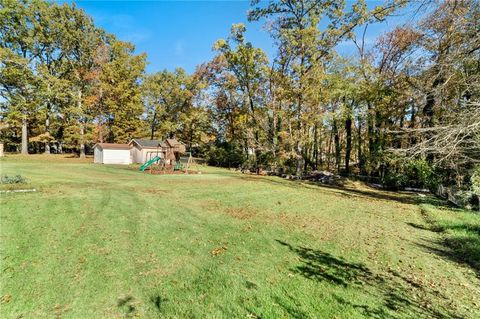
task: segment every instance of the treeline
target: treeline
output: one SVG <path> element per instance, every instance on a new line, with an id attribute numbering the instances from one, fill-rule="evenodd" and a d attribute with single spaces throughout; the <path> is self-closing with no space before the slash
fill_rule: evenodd
<path id="1" fill-rule="evenodd" d="M 61 5 L 44 1 L 28 1 L 0 0 L 0 93 L 2 97 L 2 139 L 6 144 L 7 150 L 19 150 L 23 153 L 44 151 L 48 154 L 53 146 L 56 152 L 62 152 L 63 148 L 76 149 L 81 157 L 85 156 L 85 145 L 100 141 L 124 141 L 141 133 L 141 118 L 143 111 L 141 89 L 141 80 L 144 74 L 146 55 L 133 55 L 134 49 L 132 44 L 120 41 L 114 36 L 95 26 L 91 18 L 82 10 L 77 9 L 74 5 Z"/>
<path id="2" fill-rule="evenodd" d="M 244 25 L 234 25 L 229 37 L 214 44 L 219 56 L 206 65 L 210 75 L 210 94 L 214 100 L 212 108 L 221 138 L 217 140 L 216 160 L 223 159 L 222 165 L 240 165 L 255 169 L 267 167 L 290 174 L 301 175 L 313 170 L 325 169 L 348 175 L 360 175 L 391 188 L 414 187 L 436 189 L 439 184 L 468 188 L 477 177 L 474 166 L 480 161 L 480 20 L 480 9 L 478 1 L 418 2 L 392 1 L 370 10 L 361 0 L 349 7 L 335 2 L 311 1 L 254 2 L 249 15 L 251 21 L 266 20 L 278 53 L 270 63 L 264 52 L 246 41 Z M 373 45 L 367 45 L 364 34 L 371 25 L 407 8 L 421 17 L 381 35 Z M 356 54 L 348 57 L 340 56 L 336 50 L 340 42 L 350 40 L 356 48 Z"/>
<path id="3" fill-rule="evenodd" d="M 469 188 L 476 179 L 475 166 L 480 160 L 480 114 L 479 110 L 480 78 L 480 10 L 478 1 L 414 2 L 391 0 L 370 9 L 363 0 L 348 5 L 343 2 L 314 0 L 254 2 L 248 16 L 250 21 L 268 21 L 268 29 L 276 46 L 276 55 L 270 61 L 263 49 L 254 47 L 245 37 L 246 29 L 242 24 L 233 25 L 229 36 L 214 43 L 216 56 L 189 75 L 181 69 L 145 75 L 145 55 L 135 55 L 133 46 L 96 27 L 86 14 L 73 6 L 35 1 L 18 2 L 1 0 L 0 12 L 2 123 L 1 137 L 9 148 L 28 149 L 48 152 L 52 146 L 73 149 L 82 155 L 84 147 L 98 141 L 125 142 L 134 137 L 162 138 L 174 136 L 186 143 L 188 148 L 216 165 L 300 175 L 316 170 L 327 169 L 341 174 L 366 176 L 393 188 L 412 186 L 433 188 L 440 183 Z M 416 18 L 381 35 L 372 46 L 365 38 L 368 27 L 406 9 L 417 12 Z M 347 41 L 356 47 L 356 53 L 350 57 L 337 54 L 338 45 Z"/>

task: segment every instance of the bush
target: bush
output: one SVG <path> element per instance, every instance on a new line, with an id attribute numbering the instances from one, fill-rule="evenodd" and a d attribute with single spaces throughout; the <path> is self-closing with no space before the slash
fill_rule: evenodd
<path id="1" fill-rule="evenodd" d="M 235 145 L 226 142 L 224 143 L 220 143 L 217 145 L 212 145 L 205 153 L 205 157 L 209 165 L 224 167 L 238 167 L 242 166 L 245 161 L 245 157 L 241 148 Z"/>
<path id="2" fill-rule="evenodd" d="M 404 173 L 406 176 L 406 178 L 411 185 L 410 186 L 426 188 L 432 191 L 436 190 L 441 181 L 441 179 L 437 174 L 435 170 L 426 160 L 422 159 L 418 159 L 407 162 L 404 166 Z"/>
<path id="3" fill-rule="evenodd" d="M 0 179 L 0 184 L 25 184 L 26 182 L 26 178 L 25 178 L 21 175 L 17 175 L 13 176 L 3 175 Z"/>
<path id="4" fill-rule="evenodd" d="M 418 159 L 405 162 L 398 161 L 392 162 L 389 170 L 387 170 L 382 179 L 382 184 L 385 188 L 395 190 L 401 189 L 407 187 L 426 188 L 432 191 L 436 190 L 441 181 L 441 177 L 437 173 L 433 167 L 424 159 Z"/>
<path id="5" fill-rule="evenodd" d="M 398 190 L 404 187 L 408 184 L 408 179 L 407 179 L 405 174 L 396 172 L 392 172 L 388 171 L 383 177 L 381 182 L 383 186 L 387 189 L 394 190 Z"/>
<path id="6" fill-rule="evenodd" d="M 474 171 L 474 172 L 471 178 L 472 188 L 473 192 L 479 197 L 480 197 L 480 166 L 478 166 Z"/>
<path id="7" fill-rule="evenodd" d="M 272 152 L 268 151 L 269 152 L 260 152 L 260 153 L 257 160 L 258 162 L 258 164 L 261 168 L 266 169 L 270 168 L 274 165 L 275 161 L 275 157 L 274 157 Z"/>

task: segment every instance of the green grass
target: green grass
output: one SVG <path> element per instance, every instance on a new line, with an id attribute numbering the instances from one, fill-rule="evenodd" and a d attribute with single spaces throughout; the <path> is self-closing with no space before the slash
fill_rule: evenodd
<path id="1" fill-rule="evenodd" d="M 480 275 L 480 215 L 471 212 L 467 212 L 460 210 L 443 209 L 430 205 L 422 205 L 423 211 L 426 217 L 430 222 L 432 230 L 442 232 L 442 237 L 440 241 L 447 249 L 441 248 L 438 252 L 458 262 L 467 264 L 477 271 Z"/>
<path id="2" fill-rule="evenodd" d="M 271 177 L 250 176 L 215 168 L 205 168 L 202 175 L 152 175 L 139 172 L 132 167 L 96 165 L 71 159 L 41 156 L 28 158 L 11 156 L 0 160 L 1 174 L 22 174 L 38 189 L 36 193 L 0 194 L 0 255 L 1 259 L 0 318 L 235 318 L 420 318 L 443 317 L 478 318 L 480 314 L 478 298 L 480 284 L 475 267 L 452 257 L 455 250 L 443 244 L 447 233 L 432 229 L 414 198 L 406 195 L 377 191 L 356 185 L 343 189 L 328 188 Z M 447 225 L 464 221 L 448 211 L 439 210 L 441 215 L 452 219 Z M 478 225 L 478 216 L 466 215 L 469 224 Z M 432 213 L 431 218 L 440 218 Z"/>

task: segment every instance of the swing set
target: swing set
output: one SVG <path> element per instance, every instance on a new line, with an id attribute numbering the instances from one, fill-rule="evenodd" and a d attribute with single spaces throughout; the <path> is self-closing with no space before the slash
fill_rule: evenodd
<path id="1" fill-rule="evenodd" d="M 161 154 L 153 154 L 149 156 L 152 158 L 139 168 L 142 171 L 149 170 L 150 174 L 201 174 L 198 165 L 192 156 L 190 151 L 183 154 L 187 156 L 175 156 L 175 159 L 166 159 L 159 156 Z"/>

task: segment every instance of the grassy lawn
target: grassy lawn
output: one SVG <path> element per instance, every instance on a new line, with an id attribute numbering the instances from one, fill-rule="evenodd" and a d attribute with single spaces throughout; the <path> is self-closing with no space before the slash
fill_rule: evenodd
<path id="1" fill-rule="evenodd" d="M 439 317 L 480 318 L 478 263 L 479 216 L 416 203 L 416 198 L 353 185 L 345 189 L 334 189 L 269 177 L 251 176 L 208 167 L 202 175 L 152 175 L 141 173 L 130 167 L 97 165 L 72 159 L 9 156 L 0 160 L 1 174 L 23 174 L 38 192 L 0 194 L 1 318 L 207 318 L 433 318 Z"/>

